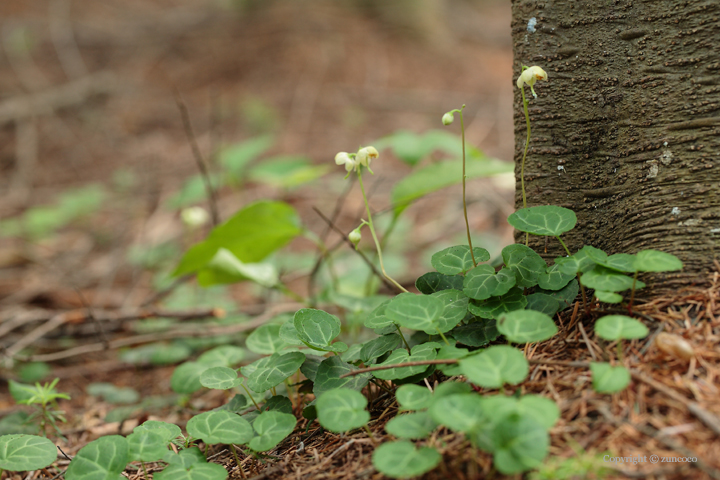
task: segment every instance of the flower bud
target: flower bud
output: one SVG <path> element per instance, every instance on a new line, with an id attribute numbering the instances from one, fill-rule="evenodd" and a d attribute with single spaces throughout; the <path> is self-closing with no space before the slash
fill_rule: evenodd
<path id="1" fill-rule="evenodd" d="M 352 243 L 355 247 L 357 250 L 357 247 L 362 237 L 361 234 L 361 229 L 362 225 L 361 225 L 349 233 L 348 238 Z"/>
<path id="2" fill-rule="evenodd" d="M 347 152 L 339 152 L 335 157 L 335 161 L 336 165 L 343 165 L 347 163 L 347 162 L 351 160 Z"/>
<path id="3" fill-rule="evenodd" d="M 379 154 L 377 150 L 371 146 L 361 148 L 358 152 L 356 157 L 357 163 L 366 167 L 369 167 L 372 160 L 378 158 Z"/>
<path id="4" fill-rule="evenodd" d="M 185 225 L 191 228 L 196 228 L 206 223 L 209 219 L 209 215 L 205 209 L 198 206 L 186 208 L 181 211 L 181 219 Z"/>
<path id="5" fill-rule="evenodd" d="M 450 112 L 448 112 L 443 115 L 442 120 L 443 125 L 447 126 L 448 125 L 452 124 L 454 120 L 454 115 Z"/>

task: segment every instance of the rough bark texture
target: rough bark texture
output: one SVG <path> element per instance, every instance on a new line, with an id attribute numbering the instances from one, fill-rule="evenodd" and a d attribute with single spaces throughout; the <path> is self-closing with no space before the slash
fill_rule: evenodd
<path id="1" fill-rule="evenodd" d="M 513 30 L 515 74 L 520 75 L 522 65 L 539 65 L 547 71 L 550 81 L 536 83 L 537 100 L 527 91 L 533 133 L 525 169 L 528 205 L 556 204 L 575 210 L 579 221 L 575 230 L 563 236 L 573 252 L 586 243 L 612 253 L 633 253 L 649 247 L 678 255 L 686 265 L 681 273 L 665 275 L 663 286 L 707 282 L 720 246 L 720 0 L 692 0 L 592 1 L 562 0 L 539 1 L 513 0 Z M 515 105 L 516 160 L 518 181 L 516 204 L 520 209 L 519 172 L 527 132 L 520 93 L 516 88 Z M 562 253 L 554 238 L 547 242 L 547 256 L 554 258 Z M 531 246 L 544 250 L 546 240 L 531 236 Z"/>

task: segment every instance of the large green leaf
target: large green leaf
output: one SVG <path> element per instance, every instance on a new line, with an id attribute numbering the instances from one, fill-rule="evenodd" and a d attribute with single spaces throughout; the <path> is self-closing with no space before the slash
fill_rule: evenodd
<path id="1" fill-rule="evenodd" d="M 391 194 L 391 200 L 395 208 L 396 215 L 403 211 L 411 202 L 429 193 L 462 181 L 462 159 L 438 162 L 416 170 L 405 177 L 393 187 Z M 468 158 L 466 164 L 466 178 L 470 179 L 491 176 L 503 173 L 512 172 L 513 167 L 512 163 L 501 161 L 480 155 L 481 156 Z"/>
<path id="2" fill-rule="evenodd" d="M 279 384 L 296 372 L 303 363 L 305 359 L 305 355 L 300 352 L 291 352 L 283 355 L 275 354 L 269 357 L 265 357 L 253 363 L 254 370 L 248 376 L 247 384 L 249 388 L 256 392 L 262 393 Z"/>
<path id="3" fill-rule="evenodd" d="M 118 435 L 108 435 L 91 442 L 83 447 L 73 458 L 65 474 L 65 480 L 121 480 L 125 478 L 121 474 L 130 460 L 127 439 Z"/>
<path id="4" fill-rule="evenodd" d="M 229 345 L 221 345 L 205 352 L 198 357 L 197 362 L 211 366 L 222 366 L 231 367 L 236 365 L 242 361 L 245 355 L 245 351 L 240 347 Z"/>
<path id="5" fill-rule="evenodd" d="M 466 275 L 463 284 L 463 293 L 471 299 L 480 300 L 484 300 L 494 296 L 501 296 L 508 292 L 515 284 L 516 280 L 515 273 L 506 268 L 501 269 L 497 274 L 491 265 L 480 265 L 469 271 Z"/>
<path id="6" fill-rule="evenodd" d="M 299 339 L 312 348 L 325 351 L 334 351 L 341 352 L 347 350 L 347 345 L 340 342 L 333 345 L 332 342 L 340 333 L 341 327 L 340 320 L 336 317 L 324 311 L 310 308 L 305 308 L 297 311 L 294 316 L 294 325 Z"/>
<path id="7" fill-rule="evenodd" d="M 336 388 L 347 388 L 359 391 L 363 389 L 368 383 L 372 375 L 368 373 L 341 378 L 339 377 L 352 371 L 357 370 L 357 367 L 344 362 L 338 356 L 332 356 L 322 361 L 317 369 L 313 390 L 316 397 L 320 397 L 323 393 Z"/>
<path id="8" fill-rule="evenodd" d="M 457 432 L 469 432 L 475 429 L 486 417 L 486 413 L 481 400 L 482 397 L 474 393 L 457 393 L 447 395 L 434 399 L 430 407 L 429 412 L 434 420 L 439 424 L 443 425 Z"/>
<path id="9" fill-rule="evenodd" d="M 407 349 L 401 348 L 394 350 L 386 360 L 377 366 L 382 366 L 407 363 L 410 362 L 431 360 L 435 359 L 437 354 L 436 349 L 439 345 L 431 342 L 414 346 L 411 350 L 411 354 L 408 354 Z M 394 380 L 407 378 L 424 372 L 428 370 L 428 366 L 398 367 L 375 372 L 375 377 L 385 380 Z"/>
<path id="10" fill-rule="evenodd" d="M 574 273 L 570 274 L 564 273 L 557 264 L 547 267 L 538 277 L 538 286 L 543 289 L 556 291 L 565 287 L 575 277 Z"/>
<path id="11" fill-rule="evenodd" d="M 471 255 L 469 246 L 465 245 L 458 245 L 447 248 L 436 253 L 432 256 L 431 263 L 433 267 L 440 273 L 446 275 L 454 275 L 466 272 L 476 266 L 472 260 L 473 256 Z M 490 254 L 486 249 L 476 247 L 472 250 L 477 264 L 490 260 Z"/>
<path id="12" fill-rule="evenodd" d="M 510 341 L 515 343 L 538 342 L 546 340 L 550 338 L 556 334 L 558 330 L 552 319 L 547 314 L 532 310 L 518 310 L 504 314 L 500 317 L 497 323 L 498 330 Z"/>
<path id="13" fill-rule="evenodd" d="M 548 294 L 537 292 L 527 296 L 527 309 L 537 311 L 549 316 L 555 315 L 565 305 L 561 305 L 560 301 Z"/>
<path id="14" fill-rule="evenodd" d="M 503 314 L 512 311 L 524 309 L 528 302 L 527 298 L 523 293 L 523 289 L 514 287 L 507 293 L 501 296 L 496 296 L 483 301 L 471 300 L 468 304 L 468 311 L 472 314 L 479 317 L 489 319 L 497 319 Z"/>
<path id="15" fill-rule="evenodd" d="M 643 338 L 648 335 L 649 331 L 647 327 L 639 321 L 630 317 L 622 315 L 607 315 L 597 320 L 594 329 L 597 334 L 603 339 L 612 341 L 622 339 L 636 339 Z"/>
<path id="16" fill-rule="evenodd" d="M 255 451 L 267 451 L 275 447 L 291 433 L 292 433 L 296 425 L 297 421 L 294 415 L 277 411 L 267 411 L 260 414 L 253 423 L 253 427 L 258 435 L 250 440 L 248 446 Z"/>
<path id="17" fill-rule="evenodd" d="M 278 284 L 279 278 L 279 274 L 275 266 L 269 263 L 257 262 L 259 263 L 246 263 L 241 261 L 231 252 L 224 248 L 219 248 L 210 261 L 198 272 L 197 276 L 198 284 L 204 287 L 221 284 L 237 283 L 246 280 L 250 280 L 266 288 L 271 288 Z"/>
<path id="18" fill-rule="evenodd" d="M 161 459 L 168 453 L 167 443 L 160 433 L 150 430 L 141 430 L 131 434 L 126 437 L 129 449 L 129 458 L 134 461 L 153 462 Z"/>
<path id="19" fill-rule="evenodd" d="M 223 410 L 216 410 L 202 413 L 191 418 L 188 422 L 186 428 L 188 433 L 193 437 L 197 439 L 201 439 L 208 444 L 246 444 L 254 435 L 249 422 L 237 414 Z"/>
<path id="20" fill-rule="evenodd" d="M 483 319 L 478 321 L 455 327 L 450 334 L 460 343 L 472 347 L 479 347 L 484 346 L 497 339 L 499 333 L 494 319 Z"/>
<path id="21" fill-rule="evenodd" d="M 631 376 L 628 370 L 622 366 L 613 366 L 608 363 L 598 363 L 594 362 L 589 365 L 592 375 L 593 388 L 596 392 L 603 393 L 615 393 L 623 390 L 629 385 Z"/>
<path id="22" fill-rule="evenodd" d="M 375 338 L 364 343 L 361 348 L 359 358 L 363 363 L 367 364 L 386 353 L 391 351 L 398 347 L 401 341 L 401 337 L 397 333 L 393 333 Z"/>
<path id="23" fill-rule="evenodd" d="M 682 269 L 682 262 L 674 255 L 655 250 L 642 250 L 636 256 L 635 267 L 638 271 L 645 272 L 657 272 L 674 271 Z"/>
<path id="24" fill-rule="evenodd" d="M 16 434 L 12 435 L 4 435 L 0 436 L 0 470 L 17 471 L 31 471 L 40 469 L 46 467 L 52 463 L 57 459 L 57 449 L 53 443 L 46 438 L 32 435 Z"/>
<path id="25" fill-rule="evenodd" d="M 372 458 L 373 465 L 382 473 L 393 478 L 407 478 L 419 476 L 435 468 L 440 462 L 442 458 L 439 452 L 433 448 L 427 447 L 416 448 L 412 442 L 405 440 L 391 442 L 386 442 L 377 447 L 373 453 Z"/>
<path id="26" fill-rule="evenodd" d="M 423 410 L 428 408 L 432 401 L 432 392 L 427 387 L 411 384 L 407 384 L 399 387 L 396 391 L 396 398 L 402 410 Z"/>
<path id="27" fill-rule="evenodd" d="M 429 272 L 416 279 L 416 287 L 422 294 L 429 295 L 438 291 L 449 289 L 462 290 L 464 277 L 460 275 L 456 275 L 452 276 L 444 275 L 438 272 Z"/>
<path id="28" fill-rule="evenodd" d="M 159 434 L 166 443 L 170 442 L 181 435 L 181 430 L 177 425 L 160 421 L 148 420 L 133 429 L 134 433 L 145 431 L 152 431 Z"/>
<path id="29" fill-rule="evenodd" d="M 242 378 L 238 378 L 237 371 L 231 368 L 222 366 L 218 367 L 212 367 L 204 371 L 200 376 L 200 382 L 204 387 L 212 389 L 227 390 L 239 386 L 243 382 Z"/>
<path id="30" fill-rule="evenodd" d="M 529 366 L 527 361 L 521 351 L 508 345 L 496 345 L 488 348 L 479 354 L 466 357 L 459 361 L 461 370 L 470 381 L 485 388 L 499 388 L 506 383 L 515 385 L 523 381 L 528 374 Z"/>
<path id="31" fill-rule="evenodd" d="M 418 295 L 411 293 L 402 293 L 391 300 L 385 309 L 385 316 L 395 323 L 407 328 L 415 330 L 421 330 L 429 334 L 437 333 L 438 326 L 437 321 L 443 312 L 445 306 L 443 301 L 432 296 L 422 295 Z"/>
<path id="32" fill-rule="evenodd" d="M 153 480 L 224 480 L 228 477 L 228 473 L 223 466 L 215 463 L 197 462 L 186 467 L 180 464 L 176 464 L 170 465 L 163 471 L 153 475 Z"/>
<path id="33" fill-rule="evenodd" d="M 288 345 L 283 339 L 280 334 L 281 326 L 279 325 L 265 324 L 255 329 L 246 339 L 246 347 L 251 351 L 260 354 L 271 355 L 280 351 Z"/>
<path id="34" fill-rule="evenodd" d="M 597 265 L 594 269 L 584 274 L 580 278 L 581 282 L 585 287 L 607 292 L 620 292 L 632 288 L 635 282 L 635 289 L 640 289 L 646 286 L 643 282 L 636 280 L 626 275 L 620 274 L 612 270 L 607 269 Z"/>
<path id="35" fill-rule="evenodd" d="M 292 207 L 282 202 L 266 201 L 259 201 L 244 208 L 238 212 L 226 222 L 214 228 L 206 239 L 190 248 L 183 257 L 173 274 L 177 276 L 195 272 L 203 268 L 213 259 L 220 248 L 225 248 L 242 262 L 247 263 L 255 263 L 261 261 L 269 254 L 283 246 L 302 232 L 299 218 Z"/>
<path id="36" fill-rule="evenodd" d="M 387 423 L 385 428 L 388 433 L 398 438 L 407 439 L 420 439 L 428 437 L 437 427 L 438 425 L 433 419 L 428 412 L 414 412 L 396 416 Z"/>
<path id="37" fill-rule="evenodd" d="M 370 414 L 366 409 L 368 402 L 364 395 L 358 391 L 345 388 L 337 388 L 323 393 L 318 399 L 316 406 L 318 414 L 318 419 L 323 428 L 338 433 L 346 432 L 366 425 L 370 418 Z"/>
<path id="38" fill-rule="evenodd" d="M 535 251 L 524 245 L 518 244 L 511 244 L 502 249 L 502 257 L 506 266 L 515 272 L 516 278 L 516 286 L 525 288 L 532 287 L 538 284 L 538 279 L 541 274 L 545 273 L 547 266 L 545 262 Z"/>
<path id="39" fill-rule="evenodd" d="M 574 228 L 577 222 L 577 217 L 573 211 L 566 208 L 553 205 L 548 205 L 544 206 L 538 206 L 521 209 L 515 212 L 508 217 L 508 223 L 518 230 L 536 235 L 547 236 L 558 236 Z"/>
<path id="40" fill-rule="evenodd" d="M 526 471 L 536 467 L 541 464 L 548 452 L 550 441 L 547 430 L 533 418 L 526 415 L 514 414 L 507 417 L 494 428 L 492 436 L 496 447 L 494 453 L 494 465 L 501 473 L 509 475 Z"/>
<path id="41" fill-rule="evenodd" d="M 201 389 L 202 385 L 200 381 L 201 374 L 210 367 L 210 365 L 192 361 L 190 362 L 186 362 L 178 366 L 174 371 L 171 378 L 171 387 L 174 392 L 184 394 L 189 394 Z"/>
<path id="42" fill-rule="evenodd" d="M 435 323 L 439 330 L 444 333 L 452 329 L 466 317 L 468 310 L 468 297 L 461 291 L 451 289 L 433 293 L 431 296 L 441 300 L 444 305 L 442 313 Z M 431 334 L 430 331 L 425 333 Z M 432 334 L 437 333 L 432 331 Z"/>

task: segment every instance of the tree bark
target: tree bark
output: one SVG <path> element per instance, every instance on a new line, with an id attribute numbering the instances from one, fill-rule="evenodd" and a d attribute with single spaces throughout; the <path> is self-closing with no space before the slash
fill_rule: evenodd
<path id="1" fill-rule="evenodd" d="M 548 82 L 535 83 L 536 99 L 526 90 L 533 133 L 524 171 L 528 206 L 553 204 L 572 209 L 578 216 L 577 228 L 562 237 L 573 252 L 587 244 L 612 253 L 631 253 L 650 248 L 672 253 L 682 258 L 684 270 L 661 276 L 664 289 L 694 283 L 708 283 L 720 245 L 720 10 L 718 0 L 606 0 L 602 1 L 554 0 L 542 1 L 512 0 L 515 79 L 524 65 L 542 67 L 548 74 Z M 515 105 L 517 208 L 522 208 L 519 172 L 527 132 L 520 93 L 516 88 Z M 555 240 L 531 236 L 531 246 L 552 259 L 564 253 Z"/>

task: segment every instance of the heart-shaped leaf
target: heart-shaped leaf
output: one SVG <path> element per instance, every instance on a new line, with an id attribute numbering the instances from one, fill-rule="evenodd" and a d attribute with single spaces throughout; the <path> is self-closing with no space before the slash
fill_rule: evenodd
<path id="1" fill-rule="evenodd" d="M 628 370 L 622 366 L 612 366 L 608 363 L 596 363 L 594 362 L 590 364 L 590 368 L 592 375 L 593 389 L 599 393 L 615 393 L 623 390 L 630 384 L 630 374 Z"/>
<path id="2" fill-rule="evenodd" d="M 401 338 L 397 333 L 390 334 L 378 337 L 362 344 L 359 357 L 362 362 L 367 364 L 377 358 L 397 348 L 401 341 Z"/>
<path id="3" fill-rule="evenodd" d="M 558 236 L 574 228 L 577 222 L 577 217 L 573 211 L 565 208 L 553 205 L 548 205 L 544 206 L 538 206 L 521 209 L 515 212 L 508 217 L 508 223 L 518 230 L 536 235 L 545 236 Z"/>
<path id="4" fill-rule="evenodd" d="M 266 324 L 260 326 L 253 331 L 246 339 L 246 347 L 251 351 L 260 354 L 271 355 L 280 351 L 288 345 L 280 335 L 281 325 Z"/>
<path id="5" fill-rule="evenodd" d="M 259 452 L 270 450 L 276 446 L 289 435 L 292 433 L 296 425 L 297 421 L 293 415 L 276 411 L 268 411 L 260 414 L 253 423 L 253 427 L 258 435 L 250 440 L 248 446 L 252 449 Z"/>
<path id="6" fill-rule="evenodd" d="M 570 275 L 575 275 L 578 273 L 584 273 L 592 269 L 596 265 L 596 261 L 593 259 L 600 258 L 603 254 L 605 259 L 607 256 L 603 251 L 590 246 L 586 245 L 573 255 L 568 257 L 562 257 L 556 258 L 555 263 L 561 272 Z"/>
<path id="7" fill-rule="evenodd" d="M 51 441 L 46 438 L 33 435 L 16 434 L 0 436 L 0 470 L 17 471 L 32 471 L 42 469 L 53 463 L 57 458 L 57 448 Z"/>
<path id="8" fill-rule="evenodd" d="M 648 335 L 649 331 L 645 325 L 639 321 L 630 317 L 622 315 L 609 315 L 598 319 L 595 325 L 595 332 L 602 338 L 607 340 L 634 339 L 643 338 Z"/>
<path id="9" fill-rule="evenodd" d="M 320 396 L 316 404 L 319 422 L 326 429 L 338 433 L 346 432 L 366 425 L 370 418 L 370 413 L 366 410 L 367 404 L 367 400 L 363 394 L 355 390 L 351 390 L 346 388 L 339 388 L 327 391 Z"/>
<path id="10" fill-rule="evenodd" d="M 581 282 L 585 287 L 608 292 L 618 292 L 633 288 L 633 278 L 625 275 L 619 274 L 611 270 L 598 266 L 581 276 Z M 635 280 L 635 288 L 640 289 L 646 287 L 642 281 Z"/>
<path id="11" fill-rule="evenodd" d="M 121 474 L 130 460 L 127 439 L 118 435 L 108 435 L 91 442 L 83 447 L 72 460 L 65 473 L 65 480 L 90 480 L 95 479 L 120 480 L 124 478 Z"/>
<path id="12" fill-rule="evenodd" d="M 466 325 L 461 325 L 452 330 L 451 335 L 460 343 L 472 347 L 479 347 L 484 346 L 495 340 L 500 335 L 497 329 L 495 319 L 483 319 L 478 321 L 470 323 Z"/>
<path id="13" fill-rule="evenodd" d="M 674 255 L 655 250 L 642 250 L 636 256 L 635 267 L 638 271 L 645 272 L 655 272 L 676 271 L 682 269 L 683 265 L 681 261 Z"/>
<path id="14" fill-rule="evenodd" d="M 279 333 L 279 337 L 287 344 L 296 346 L 305 345 L 299 337 L 296 329 L 293 320 L 289 320 L 281 325 Z"/>
<path id="15" fill-rule="evenodd" d="M 537 285 L 539 276 L 544 273 L 548 267 L 545 261 L 533 250 L 525 245 L 517 244 L 513 244 L 505 247 L 502 251 L 502 256 L 506 266 L 515 272 L 516 276 L 516 286 L 528 288 Z"/>
<path id="16" fill-rule="evenodd" d="M 497 297 L 493 297 L 483 301 L 479 301 L 473 300 L 468 303 L 468 311 L 472 314 L 482 318 L 495 319 L 499 318 L 503 314 L 512 311 L 525 309 L 528 301 L 521 288 L 512 288 L 509 292 L 504 295 Z"/>
<path id="17" fill-rule="evenodd" d="M 209 365 L 190 361 L 179 365 L 174 371 L 171 378 L 171 387 L 174 392 L 182 394 L 189 394 L 201 389 L 200 377 L 203 372 L 209 368 Z"/>
<path id="18" fill-rule="evenodd" d="M 410 354 L 403 348 L 395 349 L 386 360 L 377 366 L 391 365 L 419 361 L 433 360 L 436 356 L 436 344 L 432 343 L 425 343 L 413 347 Z M 394 380 L 407 378 L 424 372 L 428 370 L 428 366 L 399 367 L 385 370 L 375 371 L 375 377 L 385 380 Z"/>
<path id="19" fill-rule="evenodd" d="M 635 264 L 636 260 L 636 256 L 634 255 L 621 253 L 608 256 L 603 260 L 599 261 L 593 258 L 597 264 L 612 270 L 622 272 L 635 272 L 636 270 Z"/>
<path id="20" fill-rule="evenodd" d="M 385 428 L 388 433 L 398 438 L 405 439 L 420 439 L 428 437 L 437 427 L 438 425 L 433 419 L 428 412 L 414 412 L 396 416 L 387 423 Z"/>
<path id="21" fill-rule="evenodd" d="M 221 465 L 213 463 L 197 462 L 185 467 L 179 464 L 170 465 L 163 471 L 153 475 L 153 480 L 225 480 L 228 476 L 228 472 Z"/>
<path id="22" fill-rule="evenodd" d="M 245 351 L 242 348 L 230 345 L 222 345 L 209 350 L 198 357 L 197 362 L 211 366 L 222 366 L 231 367 L 236 365 L 242 361 L 245 355 Z"/>
<path id="23" fill-rule="evenodd" d="M 440 462 L 442 457 L 438 451 L 432 448 L 426 447 L 416 448 L 412 442 L 405 440 L 391 442 L 385 442 L 375 449 L 372 456 L 372 460 L 373 464 L 377 470 L 386 475 L 393 478 L 408 478 L 421 475 L 435 468 Z"/>
<path id="24" fill-rule="evenodd" d="M 418 278 L 416 282 L 416 287 L 422 294 L 429 295 L 438 291 L 449 289 L 462 290 L 464 277 L 459 275 L 450 276 L 435 272 L 429 272 Z"/>
<path id="25" fill-rule="evenodd" d="M 397 400 L 402 410 L 423 410 L 429 408 L 432 400 L 432 392 L 427 387 L 411 384 L 399 386 L 395 393 Z"/>
<path id="26" fill-rule="evenodd" d="M 138 426 L 133 429 L 134 433 L 145 431 L 152 431 L 158 433 L 167 444 L 182 434 L 181 431 L 177 425 L 160 421 L 149 420 Z"/>
<path id="27" fill-rule="evenodd" d="M 216 410 L 202 413 L 191 418 L 188 422 L 186 428 L 188 433 L 194 438 L 201 439 L 208 444 L 246 444 L 254 435 L 249 422 L 237 414 L 222 410 Z"/>
<path id="28" fill-rule="evenodd" d="M 473 263 L 469 246 L 465 245 L 460 245 L 449 247 L 436 253 L 432 256 L 431 263 L 433 267 L 440 273 L 446 275 L 454 275 L 465 272 L 475 267 Z M 473 250 L 476 264 L 490 260 L 490 255 L 488 251 L 482 248 L 476 247 Z"/>
<path id="29" fill-rule="evenodd" d="M 506 294 L 515 284 L 516 278 L 514 273 L 505 267 L 497 273 L 493 267 L 489 265 L 480 265 L 467 273 L 463 283 L 463 293 L 470 298 L 478 300 L 483 300 L 495 296 L 500 296 Z"/>
<path id="30" fill-rule="evenodd" d="M 341 327 L 340 320 L 336 317 L 328 313 L 321 310 L 307 308 L 296 311 L 293 322 L 299 339 L 312 348 L 325 351 L 334 351 L 341 352 L 347 350 L 347 345 L 343 344 L 335 346 L 332 345 L 332 340 L 336 338 L 340 333 Z"/>
<path id="31" fill-rule="evenodd" d="M 569 282 L 575 278 L 575 274 L 568 274 L 561 271 L 558 264 L 547 267 L 538 277 L 538 286 L 543 289 L 550 290 L 559 290 L 566 286 Z"/>
<path id="32" fill-rule="evenodd" d="M 437 333 L 438 325 L 436 322 L 440 317 L 443 312 L 445 306 L 442 300 L 432 296 L 422 295 L 417 295 L 410 293 L 402 293 L 391 300 L 385 309 L 385 314 L 390 320 L 399 325 L 414 330 L 421 330 L 429 334 Z"/>
<path id="33" fill-rule="evenodd" d="M 291 352 L 283 355 L 275 354 L 269 357 L 265 357 L 253 363 L 254 371 L 248 377 L 247 384 L 249 388 L 256 392 L 262 393 L 279 384 L 296 372 L 303 363 L 305 359 L 305 355 L 300 352 Z"/>
<path id="34" fill-rule="evenodd" d="M 160 433 L 150 430 L 141 430 L 131 434 L 126 437 L 129 449 L 129 458 L 133 461 L 153 462 L 161 459 L 168 453 L 167 443 Z"/>
<path id="35" fill-rule="evenodd" d="M 535 468 L 541 464 L 548 452 L 550 442 L 549 435 L 546 429 L 531 417 L 525 415 L 513 414 L 506 418 L 494 428 L 492 434 L 493 442 L 496 447 L 494 453 L 494 464 L 501 473 L 508 475 L 519 473 Z"/>
<path id="36" fill-rule="evenodd" d="M 607 303 L 611 303 L 613 304 L 622 302 L 623 298 L 620 294 L 615 293 L 611 292 L 607 292 L 599 290 L 595 290 L 594 294 L 597 299 L 602 302 Z"/>
<path id="37" fill-rule="evenodd" d="M 547 314 L 532 310 L 519 310 L 507 313 L 501 316 L 497 323 L 498 330 L 510 341 L 516 343 L 538 342 L 546 340 L 550 338 L 556 334 L 558 330 L 552 319 Z"/>
<path id="38" fill-rule="evenodd" d="M 543 293 L 534 293 L 527 296 L 527 309 L 537 311 L 549 316 L 553 316 L 561 309 L 561 305 L 559 301 L 550 295 Z"/>
<path id="39" fill-rule="evenodd" d="M 469 432 L 473 430 L 484 421 L 486 414 L 479 395 L 472 393 L 457 393 L 444 396 L 434 399 L 430 407 L 429 412 L 436 423 L 443 425 L 457 432 Z"/>
<path id="40" fill-rule="evenodd" d="M 437 333 L 437 330 L 444 333 L 450 330 L 463 320 L 467 314 L 468 308 L 468 297 L 463 292 L 452 289 L 434 292 L 431 296 L 442 301 L 444 305 L 441 315 L 435 322 L 437 329 L 434 333 Z M 430 332 L 425 332 L 429 334 Z"/>
<path id="41" fill-rule="evenodd" d="M 459 361 L 461 370 L 470 381 L 485 388 L 499 388 L 506 383 L 514 385 L 523 381 L 527 376 L 529 369 L 528 363 L 520 350 L 506 345 L 496 345 L 488 348 L 481 353 L 464 358 Z"/>
<path id="42" fill-rule="evenodd" d="M 207 388 L 225 390 L 233 388 L 239 385 L 243 382 L 243 379 L 238 377 L 237 373 L 234 369 L 226 367 L 212 367 L 203 372 L 200 377 L 200 383 Z"/>
<path id="43" fill-rule="evenodd" d="M 372 375 L 368 373 L 341 378 L 339 377 L 358 368 L 344 362 L 338 356 L 333 356 L 323 360 L 318 367 L 314 383 L 313 392 L 317 398 L 327 391 L 338 388 L 346 388 L 359 391 L 363 389 L 367 384 Z"/>

